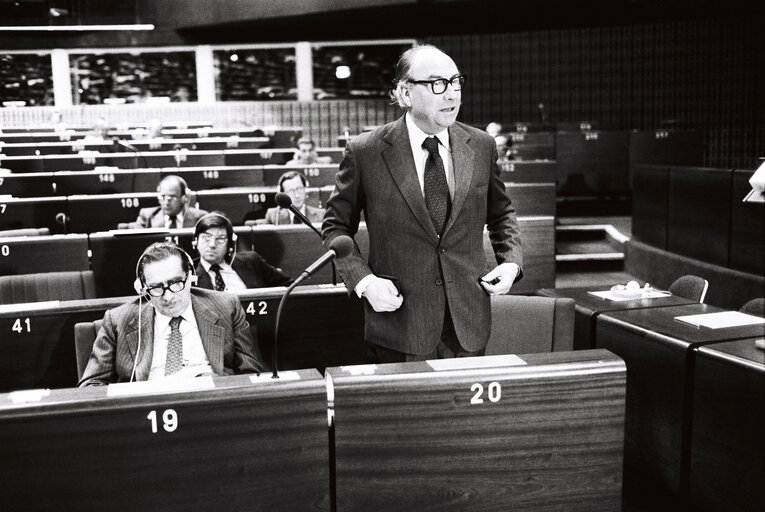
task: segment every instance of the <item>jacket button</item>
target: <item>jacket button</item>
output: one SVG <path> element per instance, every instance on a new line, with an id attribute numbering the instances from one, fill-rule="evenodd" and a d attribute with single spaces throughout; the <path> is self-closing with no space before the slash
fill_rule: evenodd
<path id="1" fill-rule="evenodd" d="M 436 279 L 435 282 L 436 285 L 441 286 L 443 283 L 442 279 L 438 278 L 440 279 Z"/>
<path id="2" fill-rule="evenodd" d="M 444 254 L 446 251 L 446 249 L 444 248 L 439 248 L 439 252 L 442 254 Z"/>

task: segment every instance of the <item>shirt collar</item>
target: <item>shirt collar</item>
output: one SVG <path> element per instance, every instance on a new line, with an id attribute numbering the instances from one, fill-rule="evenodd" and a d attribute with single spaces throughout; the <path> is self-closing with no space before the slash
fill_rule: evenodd
<path id="1" fill-rule="evenodd" d="M 155 309 L 155 321 L 157 328 L 157 332 L 161 332 L 169 327 L 169 323 L 174 318 L 162 314 Z M 192 323 L 195 323 L 192 306 L 190 301 L 186 309 L 180 315 L 183 319 Z"/>
<path id="2" fill-rule="evenodd" d="M 422 148 L 423 143 L 426 138 L 430 137 L 430 135 L 421 130 L 414 121 L 410 113 L 406 112 L 405 119 L 407 128 L 411 144 L 413 148 Z M 449 151 L 450 151 L 449 136 L 448 128 L 440 132 L 435 134 L 435 136 L 443 147 Z"/>
<path id="3" fill-rule="evenodd" d="M 210 272 L 211 263 L 200 257 L 200 262 L 203 268 L 206 272 Z M 221 269 L 225 269 L 227 270 L 230 266 L 227 262 L 223 261 L 220 265 Z"/>

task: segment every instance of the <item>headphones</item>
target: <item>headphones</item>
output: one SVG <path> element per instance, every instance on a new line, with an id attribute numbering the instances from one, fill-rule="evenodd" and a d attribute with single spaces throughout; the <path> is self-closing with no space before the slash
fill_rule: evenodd
<path id="1" fill-rule="evenodd" d="M 236 255 L 238 235 L 234 231 L 232 223 L 226 216 L 221 213 L 215 211 L 206 214 L 196 223 L 192 242 L 191 243 L 193 249 L 197 250 L 198 242 L 198 237 L 202 234 L 202 230 L 206 230 L 212 227 L 225 227 L 228 240 L 225 258 L 229 265 Z M 208 225 L 215 217 L 223 220 L 224 226 L 212 225 Z"/>
<path id="2" fill-rule="evenodd" d="M 140 273 L 144 259 L 149 252 L 159 249 L 165 249 L 187 261 L 189 268 L 189 277 L 191 286 L 196 284 L 198 280 L 194 263 L 190 255 L 174 243 L 169 241 L 157 242 L 152 244 L 146 248 L 137 261 L 135 272 L 136 276 L 134 283 L 134 288 L 137 294 L 141 297 L 145 297 L 147 293 L 144 281 Z"/>

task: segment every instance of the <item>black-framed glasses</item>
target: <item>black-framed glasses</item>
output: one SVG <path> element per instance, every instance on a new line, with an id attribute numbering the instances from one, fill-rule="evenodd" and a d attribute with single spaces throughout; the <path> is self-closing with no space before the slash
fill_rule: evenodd
<path id="1" fill-rule="evenodd" d="M 433 93 L 436 94 L 443 94 L 446 90 L 448 84 L 451 84 L 453 91 L 460 91 L 464 85 L 467 76 L 461 73 L 460 75 L 456 75 L 448 79 L 442 78 L 431 80 L 407 80 L 408 82 L 416 84 L 429 84 Z"/>
<path id="2" fill-rule="evenodd" d="M 173 294 L 181 291 L 185 288 L 188 275 L 183 277 L 183 278 L 172 281 L 166 284 L 162 284 L 151 287 L 146 287 L 146 292 L 151 296 L 155 297 L 159 297 L 163 296 L 166 290 L 170 290 Z"/>

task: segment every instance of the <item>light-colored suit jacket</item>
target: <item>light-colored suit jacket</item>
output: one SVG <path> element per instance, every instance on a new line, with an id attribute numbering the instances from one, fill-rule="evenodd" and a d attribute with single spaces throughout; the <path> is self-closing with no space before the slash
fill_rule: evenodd
<path id="1" fill-rule="evenodd" d="M 90 358 L 78 386 L 99 385 L 129 381 L 138 351 L 135 381 L 147 380 L 151 367 L 153 352 L 154 309 L 150 302 L 142 302 L 141 307 L 141 325 L 138 324 L 139 303 L 137 299 L 105 312 L 103 326 L 96 337 Z M 253 339 L 245 314 L 238 299 L 235 295 L 192 287 L 192 306 L 202 343 L 210 365 L 215 375 L 227 375 L 262 371 L 264 366 L 258 345 Z M 139 353 L 139 329 L 141 338 Z"/>
<path id="2" fill-rule="evenodd" d="M 325 247 L 338 235 L 355 235 L 363 211 L 369 235 L 369 260 L 356 251 L 347 258 L 337 260 L 337 266 L 350 292 L 363 277 L 370 273 L 398 278 L 403 305 L 394 312 L 376 313 L 365 300 L 365 337 L 372 343 L 405 353 L 426 354 L 432 352 L 439 341 L 447 300 L 458 338 L 465 350 L 474 351 L 486 347 L 491 327 L 489 297 L 478 282 L 496 263 L 513 262 L 522 267 L 521 239 L 514 209 L 505 191 L 496 162 L 498 157 L 495 142 L 488 134 L 458 122 L 449 128 L 455 181 L 455 188 L 450 215 L 440 239 L 433 226 L 418 179 L 405 121 L 405 117 L 357 137 L 348 144 L 336 178 L 336 187 L 328 202 L 323 228 Z M 497 262 L 486 262 L 483 248 L 483 227 L 488 229 Z"/>
<path id="3" fill-rule="evenodd" d="M 165 220 L 161 207 L 157 206 L 158 207 L 142 208 L 135 223 L 131 224 L 131 227 L 140 228 L 152 227 L 153 228 L 159 227 L 161 228 L 165 227 Z M 184 228 L 195 227 L 197 223 L 202 217 L 208 213 L 207 211 L 191 207 L 188 207 L 184 213 L 183 226 L 178 226 Z"/>
<path id="4" fill-rule="evenodd" d="M 278 207 L 274 207 L 267 210 L 264 223 L 278 225 L 291 224 L 290 211 L 289 209 Z M 307 204 L 305 206 L 305 216 L 309 219 L 311 223 L 321 223 L 325 212 L 325 209 L 314 207 Z"/>

